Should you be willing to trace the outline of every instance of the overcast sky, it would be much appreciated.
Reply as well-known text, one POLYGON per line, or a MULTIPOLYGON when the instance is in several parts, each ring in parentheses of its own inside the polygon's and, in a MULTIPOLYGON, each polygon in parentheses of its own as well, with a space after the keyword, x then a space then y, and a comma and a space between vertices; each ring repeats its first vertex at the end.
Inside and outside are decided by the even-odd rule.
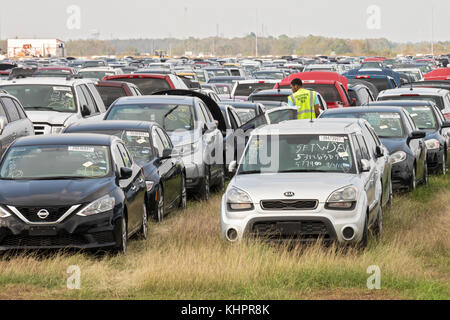
POLYGON ((310 34, 333 37, 348 38, 374 38, 385 37, 396 42, 406 42, 431 41, 432 29, 432 3, 434 7, 434 40, 450 40, 450 0, 320 0, 316 1, 292 0, 173 0, 166 1, 142 0, 111 1, 101 0, 41 0, 39 1, 21 1, 19 5, 17 1, 2 1, 0 15, 0 35, 2 39, 13 37, 26 38, 60 38, 64 40, 70 39, 91 38, 98 32, 99 39, 152 38, 170 37, 183 38, 190 36, 199 37, 215 36, 218 28, 220 36, 231 37, 242 36, 255 31, 258 25, 258 34, 277 36, 284 34, 291 36, 306 36, 310 34), (80 24, 76 12, 71 15, 67 11, 72 4, 80 9, 80 24), (380 15, 376 11, 367 12, 371 5, 380 7, 380 15))

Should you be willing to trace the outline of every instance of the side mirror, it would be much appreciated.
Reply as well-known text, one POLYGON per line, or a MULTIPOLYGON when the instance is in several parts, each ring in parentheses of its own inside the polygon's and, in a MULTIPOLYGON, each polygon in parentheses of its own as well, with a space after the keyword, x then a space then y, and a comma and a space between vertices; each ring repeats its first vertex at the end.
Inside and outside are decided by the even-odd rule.
POLYGON ((235 161, 233 161, 229 164, 228 171, 231 173, 235 173, 235 172, 237 168, 237 161, 233 160, 235 161))
POLYGON ((442 124, 442 128, 450 128, 450 121, 446 121, 442 124))
POLYGON ((414 131, 410 134, 409 139, 409 140, 422 139, 426 137, 426 133, 423 131, 414 131))
POLYGON ((120 170, 120 179, 122 180, 126 180, 131 178, 133 174, 133 173, 132 169, 124 167, 123 166, 120 170))
POLYGON ((84 117, 90 116, 91 114, 90 110, 88 109, 86 105, 83 105, 81 109, 81 115, 84 117))
POLYGON ((5 117, 0 117, 0 136, 3 132, 3 131, 7 124, 7 121, 5 117))
POLYGON ((368 160, 364 159, 362 159, 360 164, 361 166, 361 172, 370 172, 371 168, 370 163, 368 160))
POLYGON ((173 149, 164 149, 162 155, 161 159, 163 160, 172 158, 173 154, 173 149))
POLYGON ((384 150, 379 146, 377 146, 376 149, 376 157, 379 158, 384 157, 384 150))

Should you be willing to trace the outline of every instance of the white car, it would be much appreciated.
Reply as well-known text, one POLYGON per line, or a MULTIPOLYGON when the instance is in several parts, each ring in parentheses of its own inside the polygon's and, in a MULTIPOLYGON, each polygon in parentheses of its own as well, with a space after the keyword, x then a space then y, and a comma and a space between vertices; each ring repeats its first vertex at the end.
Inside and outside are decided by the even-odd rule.
POLYGON ((86 79, 89 78, 96 79, 100 81, 101 81, 106 77, 118 75, 122 75, 123 73, 122 69, 118 68, 106 67, 97 67, 93 68, 86 68, 82 69, 77 73, 82 76, 86 79))
POLYGON ((44 78, 25 78, 0 81, 0 89, 6 90, 10 94, 16 97, 22 104, 28 117, 34 124, 35 135, 54 134, 61 133, 64 128, 76 122, 91 121, 99 121, 103 119, 106 109, 103 101, 95 85, 96 81, 89 79, 44 78))
MULTIPOLYGON (((344 244, 358 244, 363 247, 368 244, 368 230, 372 228, 375 234, 380 234, 382 229, 381 185, 377 176, 377 166, 372 159, 362 159, 359 145, 365 138, 360 126, 353 120, 344 120, 340 122, 323 120, 312 122, 305 120, 296 120, 268 126, 255 130, 251 136, 235 176, 231 181, 221 203, 221 231, 224 238, 231 242, 239 241, 246 237, 260 237, 274 241, 293 240, 303 242, 322 240, 344 244)), ((234 162, 230 164, 229 170, 234 171, 238 165, 234 162)))

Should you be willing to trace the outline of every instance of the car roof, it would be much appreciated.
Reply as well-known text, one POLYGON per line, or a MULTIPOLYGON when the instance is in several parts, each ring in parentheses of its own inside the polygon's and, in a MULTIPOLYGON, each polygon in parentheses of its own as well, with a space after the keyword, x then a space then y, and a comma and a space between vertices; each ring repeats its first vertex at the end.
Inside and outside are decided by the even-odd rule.
POLYGON ((348 134, 356 132, 361 132, 361 129, 357 122, 357 119, 339 119, 339 122, 334 119, 322 119, 311 122, 310 120, 292 120, 273 125, 268 125, 257 129, 252 132, 252 135, 283 134, 348 134))
POLYGON ((66 78, 42 77, 29 77, 25 78, 16 79, 8 80, 1 80, 0 85, 43 85, 66 86, 73 86, 79 84, 95 83, 95 81, 90 79, 73 79, 67 80, 66 78))
MULTIPOLYGON (((353 113, 374 112, 374 109, 369 107, 352 107, 350 108, 345 108, 329 109, 324 112, 324 113, 328 114, 339 113, 345 113, 349 114, 353 113)), ((376 107, 376 112, 386 112, 402 113, 402 109, 395 106, 381 106, 377 108, 376 107)))
POLYGON ((418 87, 408 88, 404 87, 406 88, 398 88, 385 90, 381 92, 380 92, 379 96, 399 95, 404 94, 409 94, 436 95, 440 95, 440 96, 444 95, 449 92, 447 91, 449 90, 434 88, 428 88, 418 87))
POLYGON ((371 102, 370 101, 369 106, 430 106, 435 105, 435 103, 429 100, 384 100, 382 101, 377 101, 371 102))
POLYGON ((111 130, 143 130, 148 131, 154 126, 159 126, 155 123, 143 121, 137 121, 107 120, 109 121, 87 122, 80 122, 70 125, 65 132, 67 133, 76 132, 90 131, 111 130))
POLYGON ((268 90, 262 90, 251 94, 251 96, 268 95, 277 95, 281 96, 288 95, 292 95, 292 90, 288 89, 270 89, 268 90))
POLYGON ((15 147, 19 146, 46 145, 92 145, 107 146, 111 145, 114 140, 121 140, 116 137, 108 135, 77 134, 60 134, 58 135, 48 135, 30 136, 21 138, 17 140, 13 143, 15 147))
POLYGON ((121 97, 116 101, 115 105, 120 105, 129 103, 138 104, 142 104, 151 103, 155 104, 159 103, 170 104, 178 104, 182 103, 186 104, 191 105, 193 104, 196 97, 184 96, 159 95, 158 95, 152 96, 135 96, 121 97))

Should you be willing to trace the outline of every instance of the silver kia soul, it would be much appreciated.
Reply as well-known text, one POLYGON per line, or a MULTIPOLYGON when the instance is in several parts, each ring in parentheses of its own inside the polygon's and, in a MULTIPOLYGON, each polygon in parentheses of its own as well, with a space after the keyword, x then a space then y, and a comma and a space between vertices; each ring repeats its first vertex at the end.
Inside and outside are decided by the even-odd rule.
MULTIPOLYGON (((224 238, 232 242, 241 240, 245 237, 261 237, 275 241, 292 240, 304 242, 321 240, 352 244, 367 245, 369 228, 373 229, 375 234, 380 234, 382 227, 381 185, 377 176, 377 168, 372 159, 362 159, 359 144, 364 138, 361 128, 356 122, 317 121, 313 123, 307 120, 296 120, 268 126, 255 130, 251 136, 234 178, 230 183, 221 203, 221 230, 224 238)), ((229 171, 236 171, 236 161, 230 165, 229 171)))

